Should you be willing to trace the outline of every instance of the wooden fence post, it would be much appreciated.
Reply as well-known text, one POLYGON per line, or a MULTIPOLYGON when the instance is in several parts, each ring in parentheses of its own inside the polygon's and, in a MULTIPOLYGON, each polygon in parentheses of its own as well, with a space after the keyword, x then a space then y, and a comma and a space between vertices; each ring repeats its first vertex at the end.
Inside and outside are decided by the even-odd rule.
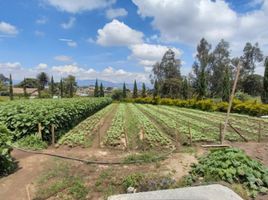
POLYGON ((42 137, 42 128, 41 123, 38 123, 38 135, 41 139, 42 137))
POLYGON ((190 124, 190 122, 188 122, 188 128, 190 139, 190 146, 192 146, 192 134, 190 124))
POLYGON ((223 144, 223 139, 222 128, 222 124, 220 121, 219 130, 219 134, 220 132, 219 137, 220 143, 223 144))
POLYGON ((179 138, 178 134, 179 134, 176 126, 175 130, 176 144, 176 148, 178 151, 179 147, 179 138))
POLYGON ((54 147, 55 143, 55 126, 53 123, 51 127, 52 139, 52 144, 54 147))
POLYGON ((258 141, 260 144, 261 140, 261 121, 259 121, 258 134, 258 141))
POLYGON ((124 128, 124 134, 126 146, 126 150, 128 150, 128 139, 125 127, 124 128))

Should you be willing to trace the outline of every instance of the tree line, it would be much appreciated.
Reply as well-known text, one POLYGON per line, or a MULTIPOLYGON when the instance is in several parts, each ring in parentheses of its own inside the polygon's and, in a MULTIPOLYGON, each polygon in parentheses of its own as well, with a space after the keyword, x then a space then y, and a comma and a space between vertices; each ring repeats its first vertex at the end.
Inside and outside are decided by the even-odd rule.
POLYGON ((218 98, 228 102, 235 75, 238 62, 242 62, 242 67, 238 83, 237 89, 252 96, 262 96, 262 101, 267 104, 268 98, 268 59, 266 58, 264 63, 265 69, 264 77, 255 73, 256 66, 261 64, 264 59, 264 56, 257 43, 254 45, 248 42, 243 49, 243 54, 239 57, 231 57, 229 43, 222 39, 213 50, 212 46, 203 38, 197 46, 195 60, 192 66, 192 72, 187 76, 182 76, 180 72, 181 64, 181 60, 175 58, 175 53, 170 49, 165 53, 161 61, 154 64, 150 78, 154 86, 153 97, 158 96, 162 97, 187 99, 192 98, 202 99, 207 98, 218 98))

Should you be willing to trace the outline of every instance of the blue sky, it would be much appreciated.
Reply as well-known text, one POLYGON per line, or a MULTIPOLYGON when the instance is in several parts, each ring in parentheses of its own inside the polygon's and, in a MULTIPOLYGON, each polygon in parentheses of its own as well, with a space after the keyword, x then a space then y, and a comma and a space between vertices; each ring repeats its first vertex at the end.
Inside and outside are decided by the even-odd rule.
MULTIPOLYGON (((11 72, 15 80, 20 80, 26 77, 35 77, 37 73, 44 71, 58 79, 71 74, 82 80, 99 78, 104 80, 116 82, 133 82, 134 78, 141 82, 149 82, 149 76, 152 64, 160 60, 163 54, 168 48, 172 48, 183 63, 181 70, 185 76, 190 72, 194 58, 197 42, 204 36, 214 47, 222 37, 230 42, 230 47, 233 56, 241 55, 244 44, 248 41, 253 43, 258 42, 266 56, 268 52, 268 29, 267 25, 268 15, 268 0, 231 0, 225 1, 217 0, 213 1, 209 0, 118 0, 20 0, 0 0, 0 73, 7 75, 11 72)), ((263 66, 258 66, 256 73, 263 74, 263 66)))

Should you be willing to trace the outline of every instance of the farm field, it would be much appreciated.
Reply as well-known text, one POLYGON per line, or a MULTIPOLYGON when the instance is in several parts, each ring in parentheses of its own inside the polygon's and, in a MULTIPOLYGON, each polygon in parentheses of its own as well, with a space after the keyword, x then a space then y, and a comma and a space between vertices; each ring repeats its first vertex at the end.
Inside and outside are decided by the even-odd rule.
MULTIPOLYGON (((66 156, 72 159, 67 160, 28 153, 23 153, 15 149, 12 154, 19 162, 20 169, 11 176, 0 179, 0 185, 4 187, 0 191, 0 195, 4 196, 13 195, 9 188, 19 187, 18 193, 25 197, 25 184, 30 195, 37 199, 105 199, 110 195, 125 192, 128 185, 132 184, 134 180, 139 179, 143 180, 138 187, 139 191, 143 191, 178 187, 183 185, 180 181, 191 169, 192 164, 197 162, 198 157, 207 153, 207 150, 201 147, 202 144, 219 143, 220 123, 224 123, 225 113, 207 112, 170 106, 127 103, 113 103, 107 98, 102 99, 86 99, 76 99, 59 104, 61 108, 73 114, 71 118, 63 119, 66 115, 60 120, 66 120, 65 124, 77 119, 76 124, 73 128, 56 129, 56 143, 54 147, 50 143, 50 123, 43 130, 46 137, 42 138, 50 144, 47 149, 42 150, 43 153, 66 156), (96 163, 88 166, 85 162, 76 162, 73 158, 96 163), (79 108, 88 110, 86 117, 80 113, 79 108), (192 135, 192 146, 190 146, 189 131, 192 135), (140 164, 130 164, 136 161, 140 164), (149 183, 150 187, 142 185, 149 183), (102 164, 103 162, 116 164, 102 164), (150 185, 151 181, 157 185, 150 185), (146 177, 140 174, 149 174, 146 177), (69 105, 67 109, 64 104, 69 105), (166 185, 162 185, 164 181, 166 185), (33 168, 35 173, 32 173, 33 168)), ((268 166, 267 152, 268 146, 263 142, 268 140, 268 120, 236 114, 231 114, 230 119, 231 124, 249 141, 247 145, 239 135, 232 129, 228 127, 226 135, 226 142, 232 146, 244 149, 254 158, 262 159, 263 163, 268 166), (262 143, 257 143, 260 130, 262 143)), ((24 112, 20 106, 13 103, 14 112, 24 112)), ((45 100, 41 110, 45 112, 45 106, 51 105, 51 101, 45 100)), ((28 127, 22 124, 13 133, 28 127)), ((12 121, 7 121, 8 117, 2 117, 3 121, 13 125, 12 121)), ((6 110, 12 110, 12 106, 2 106, 6 110)), ((53 119, 55 115, 47 115, 46 119, 53 119)), ((41 101, 36 101, 34 106, 39 107, 41 101)), ((37 112, 33 108, 32 113, 37 112)), ((25 110, 29 111, 27 105, 25 110)), ((57 116, 61 116, 61 111, 57 116)), ((12 116, 10 119, 15 120, 12 116)), ((241 195, 245 195, 242 191, 241 195)))
MULTIPOLYGON (((85 120, 65 135, 58 141, 59 145, 80 146, 84 146, 85 137, 91 138, 92 141, 98 137, 98 127, 103 120, 112 112, 113 114, 108 128, 101 133, 102 137, 98 138, 100 146, 117 149, 125 149, 129 148, 133 150, 156 149, 171 149, 175 147, 176 143, 185 144, 189 144, 189 131, 191 132, 193 142, 210 143, 219 143, 220 124, 224 122, 225 117, 224 113, 212 112, 206 112, 190 109, 166 106, 124 103, 110 105, 102 110, 91 116, 85 120)), ((268 136, 268 120, 260 119, 243 115, 232 114, 230 118, 230 122, 248 141, 257 141, 259 136, 259 130, 264 141, 268 136)), ((228 127, 226 133, 226 140, 231 142, 238 141, 244 141, 234 130, 228 127)))

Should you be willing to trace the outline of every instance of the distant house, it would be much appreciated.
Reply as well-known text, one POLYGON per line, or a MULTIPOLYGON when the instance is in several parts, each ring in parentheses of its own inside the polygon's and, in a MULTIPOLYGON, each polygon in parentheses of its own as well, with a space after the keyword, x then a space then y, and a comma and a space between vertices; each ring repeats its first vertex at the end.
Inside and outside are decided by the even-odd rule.
MULTIPOLYGON (((38 89, 36 88, 26 88, 26 93, 31 96, 38 96, 38 89)), ((24 94, 24 90, 25 89, 21 88, 14 87, 13 90, 13 94, 16 95, 22 95, 24 94)))

